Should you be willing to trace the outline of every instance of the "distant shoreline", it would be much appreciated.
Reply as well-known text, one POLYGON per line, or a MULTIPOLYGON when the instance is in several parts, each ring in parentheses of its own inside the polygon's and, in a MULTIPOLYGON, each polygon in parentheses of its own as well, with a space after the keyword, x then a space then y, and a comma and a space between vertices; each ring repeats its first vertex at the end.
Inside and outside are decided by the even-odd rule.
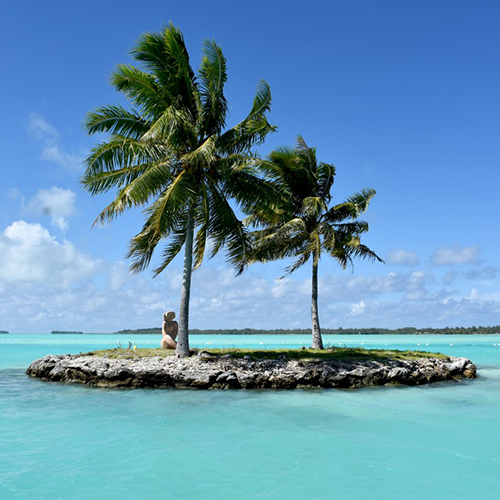
MULTIPOLYGON (((396 329, 377 329, 373 328, 365 329, 330 329, 326 328, 321 330, 323 335, 485 335, 500 334, 500 326, 494 326, 490 327, 467 327, 445 328, 438 329, 434 328, 417 329, 412 327, 396 329)), ((256 329, 210 329, 204 330, 194 329, 189 332, 192 335, 311 335, 310 329, 276 329, 272 330, 256 329)), ((52 331, 51 334, 76 335, 161 335, 161 328, 150 328, 148 329, 130 329, 107 333, 93 333, 70 331, 52 331)))

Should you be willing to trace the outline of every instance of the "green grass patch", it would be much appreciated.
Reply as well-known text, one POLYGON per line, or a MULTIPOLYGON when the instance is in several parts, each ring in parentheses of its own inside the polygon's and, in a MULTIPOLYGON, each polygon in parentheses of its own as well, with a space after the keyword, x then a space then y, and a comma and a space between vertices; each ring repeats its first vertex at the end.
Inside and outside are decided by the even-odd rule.
MULTIPOLYGON (((423 358, 431 358, 446 359, 450 357, 444 354, 421 351, 412 351, 386 350, 355 348, 346 348, 341 347, 325 350, 303 349, 287 349, 265 350, 228 348, 224 349, 192 349, 193 355, 201 350, 221 357, 229 354, 235 358, 242 358, 248 355, 252 360, 275 359, 283 355, 292 360, 326 360, 349 361, 368 361, 413 360, 423 358)), ((140 349, 114 349, 95 351, 86 354, 95 356, 106 357, 113 359, 137 359, 159 357, 169 357, 174 355, 174 351, 157 348, 142 348, 140 349)))
POLYGON ((157 357, 170 357, 174 355, 174 350, 168 350, 160 348, 145 348, 131 349, 115 348, 113 349, 92 351, 88 353, 82 353, 82 355, 103 357, 107 357, 113 359, 137 359, 157 357))

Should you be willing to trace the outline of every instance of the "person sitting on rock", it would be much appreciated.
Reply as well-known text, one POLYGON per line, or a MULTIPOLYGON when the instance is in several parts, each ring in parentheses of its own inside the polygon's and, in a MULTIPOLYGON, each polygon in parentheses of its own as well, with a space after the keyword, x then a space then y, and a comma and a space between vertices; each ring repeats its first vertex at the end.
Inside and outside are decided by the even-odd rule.
POLYGON ((174 321, 175 316, 175 312, 170 311, 163 314, 162 334, 161 348, 168 349, 176 349, 177 344, 175 340, 177 336, 178 332, 178 325, 177 321, 174 321))

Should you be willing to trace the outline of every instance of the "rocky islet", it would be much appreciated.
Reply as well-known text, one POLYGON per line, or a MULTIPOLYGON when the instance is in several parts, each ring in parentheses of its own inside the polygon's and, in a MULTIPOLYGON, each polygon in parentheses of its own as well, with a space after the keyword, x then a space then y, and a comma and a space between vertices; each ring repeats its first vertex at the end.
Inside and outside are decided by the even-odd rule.
POLYGON ((440 358, 427 357, 405 360, 396 359, 343 361, 330 359, 289 359, 284 353, 276 359, 252 359, 251 355, 242 358, 229 355, 213 354, 207 351, 201 351, 188 358, 178 358, 174 356, 122 357, 118 358, 90 353, 75 355, 48 355, 31 363, 27 370, 29 376, 45 380, 70 383, 80 383, 98 387, 227 389, 284 389, 307 388, 337 388, 342 389, 400 384, 411 386, 456 379, 476 377, 476 366, 469 359, 456 357, 440 358))

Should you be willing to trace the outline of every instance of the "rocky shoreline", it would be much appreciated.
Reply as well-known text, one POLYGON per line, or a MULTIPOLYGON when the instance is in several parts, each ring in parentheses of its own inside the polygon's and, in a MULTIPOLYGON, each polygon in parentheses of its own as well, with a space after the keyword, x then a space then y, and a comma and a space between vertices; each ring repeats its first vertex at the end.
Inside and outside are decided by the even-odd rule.
POLYGON ((201 350, 197 355, 181 359, 174 356, 153 356, 137 358, 98 356, 92 353, 76 355, 50 355, 35 361, 29 366, 26 373, 30 376, 44 380, 71 383, 80 383, 98 387, 228 389, 245 389, 352 388, 401 384, 410 386, 455 379, 476 377, 476 366, 466 358, 449 357, 444 359, 424 357, 408 360, 360 360, 352 361, 299 359, 290 359, 284 354, 275 359, 253 359, 249 356, 239 358, 228 355, 217 355, 201 350))

